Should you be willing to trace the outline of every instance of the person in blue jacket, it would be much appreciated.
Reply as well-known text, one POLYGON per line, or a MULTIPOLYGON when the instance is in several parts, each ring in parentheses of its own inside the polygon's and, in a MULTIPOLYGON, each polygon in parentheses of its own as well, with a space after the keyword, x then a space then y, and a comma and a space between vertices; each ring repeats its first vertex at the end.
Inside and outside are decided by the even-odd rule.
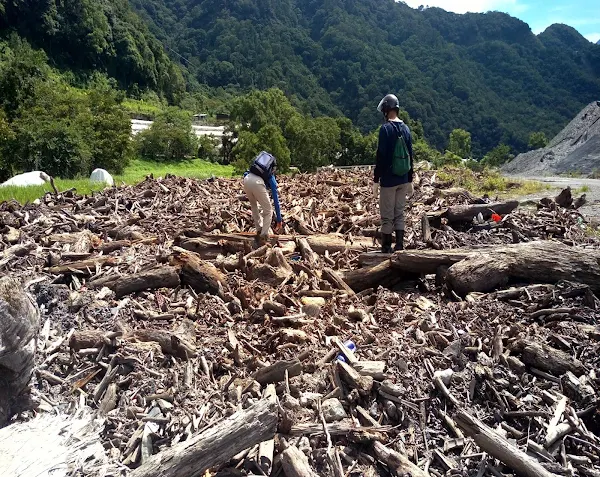
POLYGON ((412 137, 409 128, 398 116, 400 107, 398 98, 392 94, 388 94, 380 102, 377 109, 383 114, 385 122, 380 128, 373 183, 373 191, 376 196, 381 185, 379 201, 381 220, 382 246, 381 253, 392 253, 392 232, 395 231, 395 251, 404 249, 404 231, 405 227, 404 212, 407 196, 413 195, 413 158, 412 137), (395 147, 400 135, 404 139, 410 160, 410 171, 402 176, 395 175, 392 170, 392 166, 395 147))
POLYGON ((243 186, 251 205, 252 215, 257 231, 257 240, 260 245, 267 243, 272 219, 272 209, 267 187, 270 189, 275 207, 276 217, 276 225, 275 232, 279 233, 282 227, 282 218, 280 208, 277 185, 275 177, 276 163, 276 158, 264 150, 257 155, 248 171, 244 173, 243 186))

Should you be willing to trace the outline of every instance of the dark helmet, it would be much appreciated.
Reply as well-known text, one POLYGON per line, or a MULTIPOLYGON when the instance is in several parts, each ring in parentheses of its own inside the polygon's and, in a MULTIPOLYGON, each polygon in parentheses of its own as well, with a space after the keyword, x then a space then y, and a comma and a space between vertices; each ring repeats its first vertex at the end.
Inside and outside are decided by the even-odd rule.
POLYGON ((377 108, 378 111, 384 114, 386 114, 390 111, 395 109, 398 113, 400 108, 398 97, 392 94, 388 94, 381 100, 377 108))

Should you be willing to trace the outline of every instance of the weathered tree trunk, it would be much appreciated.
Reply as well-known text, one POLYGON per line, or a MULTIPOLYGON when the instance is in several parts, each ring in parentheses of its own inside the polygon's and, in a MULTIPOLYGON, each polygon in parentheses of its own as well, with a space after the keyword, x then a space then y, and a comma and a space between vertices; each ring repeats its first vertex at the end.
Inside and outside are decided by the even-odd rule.
POLYGON ((541 464, 513 445, 478 419, 472 416, 462 409, 453 417, 457 424, 468 436, 473 438, 478 446, 484 451, 501 461, 519 475, 527 477, 556 477, 556 474, 551 473, 544 468, 541 464))
POLYGON ((8 277, 2 277, 0 281, 0 427, 4 425, 13 415, 27 407, 28 399, 23 395, 29 383, 33 370, 37 336, 40 318, 39 311, 34 301, 25 293, 17 282, 8 277))
POLYGON ((226 278, 214 265, 201 259, 199 255, 185 250, 178 247, 173 247, 174 253, 171 258, 171 264, 181 268, 181 283, 190 286, 196 291, 200 293, 207 292, 216 295, 221 295, 223 292, 223 287, 226 283, 226 278))
POLYGON ((323 278, 329 282, 333 285, 338 289, 344 291, 350 295, 354 295, 354 292, 350 286, 333 270, 329 268, 323 268, 323 278))
POLYGON ((142 291, 151 289, 170 288, 176 288, 180 283, 178 271, 175 267, 162 265, 131 275, 127 275, 121 276, 115 279, 102 279, 90 282, 92 286, 97 287, 105 286, 113 290, 118 298, 123 296, 142 291))
POLYGON ((484 220, 489 220, 494 212, 500 215, 508 214, 517 208, 520 201, 514 200, 512 201, 487 204, 460 205, 449 207, 445 214, 444 214, 450 223, 461 222, 471 222, 480 212, 482 215, 484 220))
POLYGON ((535 241, 496 248, 489 251, 475 252, 449 268, 446 278, 451 288, 459 295, 465 295, 470 292, 487 292, 507 284, 511 279, 544 283, 555 283, 561 280, 567 280, 589 285, 593 292, 600 292, 600 253, 594 250, 568 246, 559 242, 545 241, 535 241))
POLYGON ((343 276, 345 283, 356 292, 358 292, 372 288, 376 288, 380 286, 391 288, 403 280, 415 279, 415 276, 392 268, 391 263, 389 257, 377 265, 369 268, 363 268, 345 272, 343 276))
POLYGON ((223 464, 240 452, 274 437, 276 431, 278 418, 277 404, 270 400, 262 400, 250 408, 236 413, 198 435, 184 442, 164 450, 158 454, 153 456, 145 463, 131 473, 131 477, 177 477, 181 476, 192 477, 204 475, 206 470, 223 464))

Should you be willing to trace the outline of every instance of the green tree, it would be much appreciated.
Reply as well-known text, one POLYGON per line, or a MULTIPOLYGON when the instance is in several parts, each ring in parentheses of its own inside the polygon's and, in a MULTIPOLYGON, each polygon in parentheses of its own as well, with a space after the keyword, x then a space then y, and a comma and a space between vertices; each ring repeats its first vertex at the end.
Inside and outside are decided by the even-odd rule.
POLYGON ((281 89, 273 88, 265 91, 255 90, 246 95, 240 97, 234 101, 230 114, 231 121, 235 123, 243 130, 247 130, 256 133, 266 125, 276 125, 284 132, 287 121, 297 113, 281 89))
POLYGON ((288 172, 290 164, 290 151, 288 147, 281 131, 278 127, 272 124, 267 124, 256 133, 249 131, 244 131, 240 132, 238 140, 233 149, 233 156, 235 159, 234 168, 237 173, 242 173, 247 170, 258 153, 264 150, 275 156, 277 160, 277 172, 288 172))
POLYGON ((449 140, 448 151, 457 156, 464 159, 471 157, 471 135, 469 132, 462 129, 455 129, 450 133, 449 140))
POLYGON ((544 147, 548 144, 548 140, 544 132, 538 131, 539 132, 534 132, 530 134, 528 142, 528 146, 530 150, 539 149, 544 147))
POLYGON ((14 131, 8 121, 6 115, 3 110, 0 109, 0 183, 10 178, 13 174, 13 161, 11 161, 10 145, 11 145, 15 137, 14 131))
POLYGON ((131 159, 133 151, 131 137, 131 122, 128 114, 121 104, 123 98, 122 94, 110 88, 92 89, 88 94, 91 116, 91 127, 94 133, 91 137, 92 159, 92 169, 98 167, 106 169, 112 173, 121 174, 131 159))
POLYGON ((183 160, 197 153, 197 141, 192 129, 192 123, 190 114, 174 107, 169 107, 164 111, 157 115, 151 127, 137 135, 136 139, 138 151, 141 157, 151 160, 160 161, 164 161, 183 160))
POLYGON ((510 146, 504 144, 500 144, 487 153, 480 162, 482 166, 493 167, 498 167, 512 159, 515 156, 511 154, 511 150, 510 146))
POLYGON ((17 35, 11 35, 9 45, 4 45, 3 51, 0 51, 0 106, 4 109, 10 121, 14 119, 20 106, 33 97, 39 85, 48 80, 50 72, 47 62, 47 58, 43 51, 35 50, 25 41, 21 40, 17 35))
POLYGON ((303 171, 314 171, 317 167, 335 163, 340 153, 340 128, 335 119, 323 117, 315 119, 298 115, 294 115, 289 121, 286 128, 286 133, 291 154, 292 164, 303 171))
POLYGON ((13 124, 15 132, 14 149, 17 169, 26 170, 42 170, 53 176, 72 178, 80 174, 89 174, 93 152, 92 142, 93 138, 92 119, 86 96, 63 85, 50 83, 37 86, 35 96, 20 107, 18 117, 13 124))
POLYGON ((432 164, 439 163, 442 155, 435 149, 428 144, 425 140, 420 139, 413 142, 413 153, 415 162, 426 161, 432 164))

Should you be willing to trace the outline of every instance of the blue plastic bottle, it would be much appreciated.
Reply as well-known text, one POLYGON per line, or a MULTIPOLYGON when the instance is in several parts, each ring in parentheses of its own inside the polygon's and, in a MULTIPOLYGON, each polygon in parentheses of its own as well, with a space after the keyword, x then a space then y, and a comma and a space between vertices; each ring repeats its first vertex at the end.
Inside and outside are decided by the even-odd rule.
MULTIPOLYGON (((356 346, 354 342, 350 340, 344 342, 344 344, 350 351, 355 352, 356 350, 356 346)), ((337 355, 337 360, 342 362, 346 362, 346 360, 345 356, 341 353, 337 355)))

